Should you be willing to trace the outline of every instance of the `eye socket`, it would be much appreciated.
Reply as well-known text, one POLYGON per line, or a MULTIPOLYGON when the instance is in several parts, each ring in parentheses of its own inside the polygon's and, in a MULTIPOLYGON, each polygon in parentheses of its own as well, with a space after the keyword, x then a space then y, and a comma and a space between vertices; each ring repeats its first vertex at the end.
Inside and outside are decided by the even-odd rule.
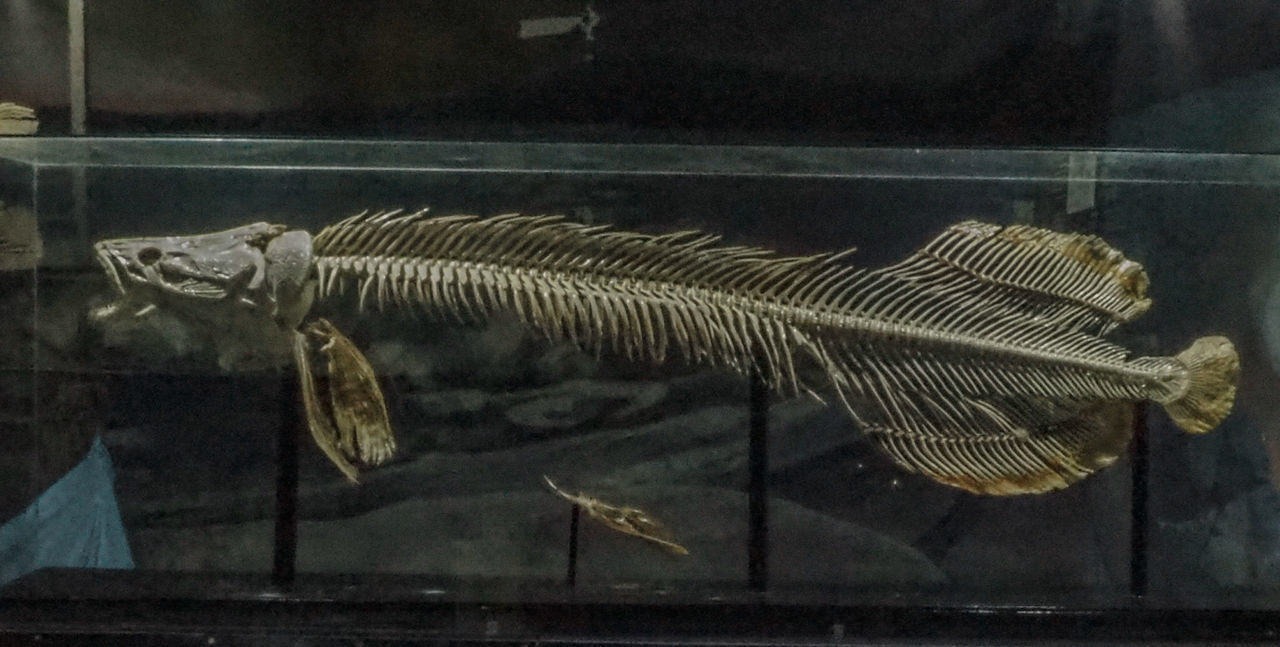
POLYGON ((137 253, 137 260, 144 265, 151 265, 162 259, 163 253, 157 247, 148 247, 141 250, 137 253))

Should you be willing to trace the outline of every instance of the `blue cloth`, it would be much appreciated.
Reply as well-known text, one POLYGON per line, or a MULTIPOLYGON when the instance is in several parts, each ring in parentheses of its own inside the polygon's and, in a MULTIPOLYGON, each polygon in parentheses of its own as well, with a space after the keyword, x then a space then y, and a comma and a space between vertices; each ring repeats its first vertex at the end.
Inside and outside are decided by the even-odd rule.
POLYGON ((114 478, 111 459, 99 436, 94 441, 86 458, 51 486, 20 514, 0 527, 0 586, 32 571, 47 567, 134 568, 134 563, 128 545, 114 491, 114 478))

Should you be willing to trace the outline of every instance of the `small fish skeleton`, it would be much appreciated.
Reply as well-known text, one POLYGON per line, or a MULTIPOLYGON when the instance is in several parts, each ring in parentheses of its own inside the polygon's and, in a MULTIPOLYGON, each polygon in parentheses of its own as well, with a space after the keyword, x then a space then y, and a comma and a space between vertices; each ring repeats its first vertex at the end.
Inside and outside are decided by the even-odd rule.
POLYGON ((551 492, 577 506, 589 516, 608 528, 621 533, 638 537, 662 548, 673 555, 681 556, 688 555, 688 550, 674 541, 664 525, 640 509, 626 506, 614 506, 580 492, 572 494, 560 488, 548 477, 543 474, 543 480, 551 492))
POLYGON ((1126 450, 1132 431, 1127 415, 1138 401, 1156 401, 1185 432, 1204 433, 1216 426, 1232 409, 1239 366, 1234 346, 1224 337, 1203 337, 1175 357, 1133 357, 1103 336, 1150 308, 1145 270, 1097 237, 968 221, 951 226, 917 252, 895 265, 869 271, 844 262, 845 252, 786 258, 758 248, 719 246, 717 237, 696 232, 645 235, 574 223, 552 216, 505 215, 488 218, 385 212, 360 214, 324 228, 317 236, 264 222, 208 235, 100 241, 95 251, 121 298, 95 314, 100 321, 164 311, 208 332, 226 369, 295 357, 312 432, 321 449, 354 481, 358 465, 375 465, 392 455, 394 442, 374 373, 354 345, 327 321, 308 319, 313 302, 354 290, 361 306, 402 307, 460 321, 479 321, 498 311, 510 312, 536 331, 598 352, 607 346, 632 359, 663 362, 670 356, 759 375, 781 395, 831 395, 897 465, 978 494, 1024 494, 1063 488, 1112 463, 1126 450), (330 376, 326 391, 310 377, 316 352, 328 357, 330 376))

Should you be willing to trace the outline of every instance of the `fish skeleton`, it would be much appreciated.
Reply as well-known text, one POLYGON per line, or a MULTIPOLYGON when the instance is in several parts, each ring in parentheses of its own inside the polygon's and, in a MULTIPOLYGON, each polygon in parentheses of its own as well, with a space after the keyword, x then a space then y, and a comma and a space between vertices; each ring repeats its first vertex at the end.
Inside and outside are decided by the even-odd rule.
MULTIPOLYGON (((553 216, 439 216, 394 212, 358 213, 315 234, 263 222, 213 234, 100 241, 95 249, 121 300, 94 315, 101 320, 165 310, 208 332, 226 369, 293 353, 303 374, 315 339, 327 344, 341 336, 331 324, 306 321, 313 302, 354 291, 360 307, 405 308, 459 321, 480 321, 499 311, 512 313, 535 331, 599 352, 607 346, 633 360, 663 362, 670 357, 759 375, 781 395, 833 396, 879 448, 901 467, 972 492, 1005 495, 1043 492, 1067 486, 1114 462, 1126 450, 1133 428, 1126 420, 1135 403, 1148 400, 1161 404, 1177 426, 1192 434, 1210 431, 1232 410, 1239 367, 1236 352, 1226 337, 1203 337, 1175 357, 1136 357, 1103 336, 1150 308, 1145 270, 1096 236, 968 221, 953 225, 904 261, 874 270, 845 263, 847 251, 786 258, 761 248, 719 245, 717 236, 687 231, 652 236, 575 223, 553 216)), ((330 405, 307 406, 313 436, 353 481, 356 464, 377 464, 395 447, 389 426, 375 415, 347 415, 346 432, 333 419, 348 406, 375 413, 381 394, 369 368, 352 388, 331 389, 330 405)), ((350 341, 330 345, 330 366, 354 368, 363 359, 350 341)), ((314 399, 304 376, 304 398, 314 399)))
POLYGON ((663 524, 642 510, 627 506, 614 506, 580 492, 573 494, 560 488, 547 476, 543 475, 543 481, 552 493, 570 502, 606 527, 621 533, 638 537, 662 548, 673 555, 680 556, 688 555, 689 551, 683 546, 673 540, 670 533, 663 524))

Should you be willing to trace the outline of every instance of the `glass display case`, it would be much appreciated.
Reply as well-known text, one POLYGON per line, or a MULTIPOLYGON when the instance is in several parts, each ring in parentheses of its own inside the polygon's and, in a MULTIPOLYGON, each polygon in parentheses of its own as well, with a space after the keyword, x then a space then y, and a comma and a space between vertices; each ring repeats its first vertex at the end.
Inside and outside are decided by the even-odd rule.
MULTIPOLYGON (((269 625, 303 633, 500 640, 807 639, 899 637, 1262 637, 1280 601, 1280 509, 1273 458, 1280 450, 1274 392, 1280 384, 1280 220, 1275 216, 1280 160, 1272 156, 1150 152, 194 138, 50 138, 0 138, 3 394, 5 587, 0 590, 0 625, 32 632, 97 631, 118 623, 220 636, 269 625), (900 262, 964 220, 1098 237, 1149 275, 1150 312, 1105 335, 1133 356, 1174 356, 1204 335, 1230 338, 1241 359, 1233 413, 1205 435, 1182 432, 1159 404, 1135 402, 1109 424, 1123 441, 1114 463, 1061 490, 1011 496, 972 493, 899 467, 830 393, 817 398, 769 390, 770 375, 670 357, 574 343, 569 335, 544 335, 510 308, 456 320, 427 308, 379 308, 359 295, 317 299, 309 315, 323 316, 370 362, 398 445, 393 458, 350 479, 311 441, 305 383, 288 356, 226 371, 209 339, 138 304, 136 325, 103 326, 99 316, 118 296, 111 269, 94 256, 97 240, 197 235, 266 221, 313 234, 359 213, 397 209, 446 215, 557 214, 570 222, 653 236, 696 230, 721 237, 717 245, 763 247, 788 257, 858 249, 830 263, 876 269, 900 262), (610 506, 642 510, 670 534, 619 532, 564 495, 578 493, 610 506)), ((316 369, 331 386, 339 368, 316 369)))

